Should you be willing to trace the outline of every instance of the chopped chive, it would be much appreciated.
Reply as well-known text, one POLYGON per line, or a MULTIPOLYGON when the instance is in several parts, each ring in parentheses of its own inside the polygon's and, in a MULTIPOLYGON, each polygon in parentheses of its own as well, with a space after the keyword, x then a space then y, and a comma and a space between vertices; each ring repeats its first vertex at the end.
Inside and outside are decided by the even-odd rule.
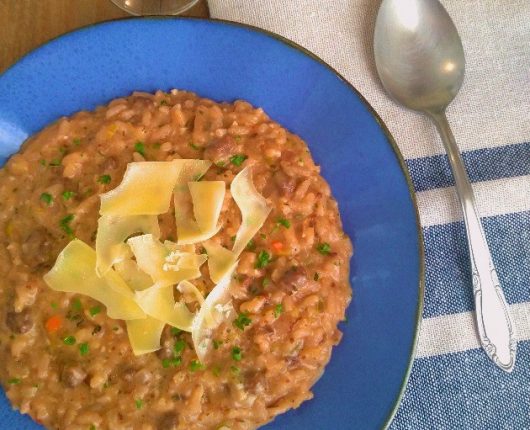
POLYGON ((215 365, 214 367, 213 365, 212 371, 213 375, 217 377, 220 376, 221 371, 221 367, 219 365, 215 365))
POLYGON ((171 327, 170 331, 173 336, 177 336, 181 334, 182 332, 182 330, 175 327, 171 327))
POLYGON ((53 308, 51 309, 56 309, 58 308, 58 304, 55 302, 53 302, 49 305, 53 308))
POLYGON ((204 172, 203 174, 198 174, 193 177, 193 181, 201 181, 201 179, 205 176, 204 172))
POLYGON ((233 321, 233 324, 238 328, 243 331, 244 330, 246 326, 251 325, 252 321, 248 316, 248 312, 244 312, 246 313, 240 313, 237 318, 233 321))
POLYGON ((66 148, 62 147, 58 149, 60 150, 58 151, 62 154, 60 155, 64 155, 66 152, 66 148))
POLYGON ((66 201, 72 198, 76 193, 72 191, 64 191, 62 194, 63 199, 66 201))
POLYGON ((221 345, 223 344, 223 341, 219 340, 215 340, 214 338, 213 342, 213 346, 215 350, 218 350, 221 345))
POLYGON ((318 272, 315 272, 314 275, 313 279, 316 281, 320 280, 319 279, 319 275, 318 272))
POLYGON ((199 150, 202 149, 190 140, 188 143, 191 148, 195 150, 199 150))
POLYGON ((103 175, 99 177, 98 182, 102 184, 109 184, 111 181, 111 176, 109 175, 103 175))
POLYGON ((174 346, 174 351, 175 355, 181 355, 181 354, 185 348, 186 344, 187 343, 183 340, 177 340, 174 346))
POLYGON ((241 349, 238 347, 233 347, 231 352, 231 356, 234 361, 241 361, 243 357, 241 349))
POLYGON ((88 354, 89 352, 89 344, 87 343, 81 343, 79 346, 79 351, 81 356, 84 356, 88 354))
POLYGON ((317 245, 316 249, 323 255, 329 255, 331 248, 329 244, 327 243, 321 243, 317 245))
POLYGON ((265 277, 262 282, 262 285, 264 288, 268 286, 271 282, 271 280, 269 278, 265 277))
POLYGON ((230 161, 233 165, 237 166, 241 166, 244 161, 249 157, 244 154, 237 154, 231 157, 230 156, 230 161))
POLYGON ((236 135, 235 137, 234 135, 234 138, 236 142, 240 142, 242 137, 240 135, 236 135))
POLYGON ((269 263, 271 259, 270 255, 267 251, 263 250, 261 251, 260 251, 257 257, 256 266, 256 268, 262 268, 266 267, 269 263))
POLYGON ((46 205, 50 206, 53 200, 53 199, 52 195, 46 192, 40 195, 40 200, 44 202, 46 205))
POLYGON ((74 138, 72 141, 72 142, 75 146, 79 146, 81 143, 81 139, 79 138, 74 138))
POLYGON ((246 247, 247 250, 251 251, 255 250, 256 246, 255 241, 252 239, 251 238, 246 247))
POLYGON ((76 343, 76 338, 73 336, 68 336, 63 339, 63 343, 66 345, 72 346, 73 345, 76 343))
POLYGON ((200 362, 197 360, 192 360, 190 364, 189 369, 191 372, 195 372, 204 369, 204 365, 200 362))
POLYGON ((89 309, 89 314, 93 317, 100 313, 101 311, 101 307, 98 305, 94 306, 89 309))
POLYGON ((91 424, 89 428, 89 430, 97 430, 96 426, 93 424, 91 424))
POLYGON ((12 378, 8 380, 7 383, 11 385, 16 385, 21 383, 21 379, 19 378, 12 378))
POLYGON ((70 222, 74 219, 74 215, 72 214, 68 214, 68 215, 60 220, 59 225, 62 230, 70 237, 73 237, 73 230, 70 225, 70 222))
POLYGON ((82 309, 82 305, 80 299, 76 298, 77 299, 74 299, 71 306, 74 311, 80 311, 82 309))
POLYGON ((290 228, 291 224, 292 223, 288 220, 284 218, 279 218, 281 219, 278 219, 277 223, 281 225, 286 228, 290 228))
POLYGON ((275 305, 274 310, 274 314, 275 318, 278 318, 283 312, 283 306, 280 302, 280 304, 275 305))
POLYGON ((40 159, 39 162, 40 165, 44 167, 46 166, 46 160, 42 159, 40 159))
POLYGON ((163 368, 175 367, 179 366, 182 362, 182 361, 181 357, 175 357, 171 359, 164 359, 162 360, 162 364, 163 368))
POLYGON ((135 399, 135 405, 138 410, 142 408, 143 406, 143 401, 141 399, 137 399, 136 401, 135 399))
POLYGON ((141 141, 137 141, 134 145, 134 150, 140 154, 145 157, 145 147, 143 142, 141 141))
POLYGON ((240 370, 239 367, 232 365, 230 368, 231 372, 236 376, 237 376, 240 374, 240 370))
POLYGON ((219 161, 215 163, 216 167, 217 167, 221 168, 225 166, 226 163, 223 161, 219 161))
POLYGON ((49 162, 49 166, 55 167, 60 165, 61 164, 61 160, 59 159, 54 159, 49 162))

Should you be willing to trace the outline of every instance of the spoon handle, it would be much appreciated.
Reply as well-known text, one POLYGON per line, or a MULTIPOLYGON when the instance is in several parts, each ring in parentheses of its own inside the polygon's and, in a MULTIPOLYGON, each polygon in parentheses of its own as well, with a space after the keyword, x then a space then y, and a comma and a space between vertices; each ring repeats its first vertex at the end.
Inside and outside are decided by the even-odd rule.
POLYGON ((501 288, 488 246, 475 202, 474 194, 457 145, 451 130, 444 111, 440 112, 428 112, 438 129, 448 155, 464 217, 471 263, 477 327, 481 344, 490 359, 502 369, 508 372, 513 370, 515 359, 517 342, 515 338, 515 330, 503 292, 501 288))

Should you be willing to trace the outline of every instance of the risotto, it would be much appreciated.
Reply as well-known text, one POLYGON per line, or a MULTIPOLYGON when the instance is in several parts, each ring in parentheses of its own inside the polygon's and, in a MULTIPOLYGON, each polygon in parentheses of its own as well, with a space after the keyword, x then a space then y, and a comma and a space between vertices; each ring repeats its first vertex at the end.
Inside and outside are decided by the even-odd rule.
MULTIPOLYGON (((348 280, 351 242, 343 231, 336 202, 304 142, 246 102, 217 103, 188 92, 173 90, 169 93, 138 93, 112 101, 109 105, 61 119, 29 139, 0 172, 0 380, 13 407, 50 429, 87 430, 173 430, 177 429, 232 430, 255 429, 312 397, 311 388, 322 373, 334 347, 342 338, 338 325, 352 296, 348 280), (222 201, 215 243, 230 249, 242 224, 241 210, 231 196, 230 184, 244 168, 252 172, 253 184, 271 209, 264 223, 241 253, 228 291, 234 313, 219 323, 210 335, 211 347, 206 361, 198 358, 191 334, 170 325, 164 326, 158 351, 135 356, 129 340, 126 322, 108 317, 106 306, 86 295, 55 291, 42 278, 53 267, 60 253, 74 237, 95 248, 101 196, 120 185, 128 164, 179 159, 210 160, 212 164, 200 181, 224 181, 228 187, 222 201)), ((177 241, 178 233, 173 202, 168 212, 158 216, 161 240, 177 241)), ((192 284, 206 298, 215 286, 206 263, 192 284)), ((192 245, 198 255, 208 253, 200 243, 192 245)), ((196 311, 196 304, 188 304, 190 312, 196 311)))

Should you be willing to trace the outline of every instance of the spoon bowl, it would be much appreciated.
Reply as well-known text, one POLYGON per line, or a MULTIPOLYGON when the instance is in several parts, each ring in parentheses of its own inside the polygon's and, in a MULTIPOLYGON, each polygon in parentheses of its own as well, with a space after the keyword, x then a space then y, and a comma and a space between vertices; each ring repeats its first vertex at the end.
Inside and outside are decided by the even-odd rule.
POLYGON ((456 28, 447 12, 437 0, 384 0, 381 5, 375 25, 374 44, 375 61, 378 73, 385 89, 396 101, 410 109, 422 111, 438 110, 447 106, 457 94, 464 79, 465 65, 464 51, 456 28))

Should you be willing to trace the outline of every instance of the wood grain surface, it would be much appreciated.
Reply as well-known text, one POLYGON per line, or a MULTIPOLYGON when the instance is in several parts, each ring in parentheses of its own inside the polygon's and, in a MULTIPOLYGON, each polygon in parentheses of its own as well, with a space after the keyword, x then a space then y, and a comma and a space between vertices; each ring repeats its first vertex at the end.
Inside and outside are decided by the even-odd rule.
MULTIPOLYGON (((91 24, 117 18, 131 16, 116 6, 109 0, 0 0, 0 74, 29 51, 51 39, 74 29, 91 24)), ((198 4, 183 14, 185 16, 209 17, 206 0, 200 0, 198 4)))

